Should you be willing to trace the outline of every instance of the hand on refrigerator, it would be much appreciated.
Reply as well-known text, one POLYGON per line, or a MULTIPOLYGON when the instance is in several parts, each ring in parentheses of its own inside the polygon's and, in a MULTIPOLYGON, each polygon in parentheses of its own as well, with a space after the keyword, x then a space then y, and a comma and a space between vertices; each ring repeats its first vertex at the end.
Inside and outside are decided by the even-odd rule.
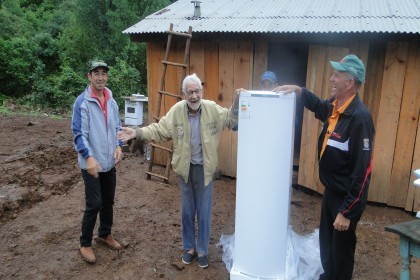
POLYGON ((247 91, 247 90, 243 88, 239 88, 235 90, 236 94, 239 95, 241 94, 239 93, 243 91, 247 91))
POLYGON ((240 93, 243 91, 248 91, 242 88, 238 88, 240 89, 236 89, 236 96, 234 102, 232 106, 233 108, 233 112, 234 112, 236 116, 239 110, 239 103, 240 93))
POLYGON ((273 90, 273 92, 280 93, 289 94, 293 92, 299 97, 302 92, 302 88, 296 85, 283 85, 281 86, 275 87, 273 90))

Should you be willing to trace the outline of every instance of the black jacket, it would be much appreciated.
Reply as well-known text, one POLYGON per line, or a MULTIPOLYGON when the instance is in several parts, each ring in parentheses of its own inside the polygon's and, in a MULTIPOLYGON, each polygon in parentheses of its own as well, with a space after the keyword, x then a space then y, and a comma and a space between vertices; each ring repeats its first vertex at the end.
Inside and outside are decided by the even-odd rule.
POLYGON ((321 181, 327 190, 333 193, 344 197, 344 201, 339 210, 344 216, 350 219, 357 218, 361 216, 366 204, 372 167, 372 148, 374 133, 374 126, 370 113, 357 94, 345 110, 339 117, 338 121, 334 130, 331 134, 321 159, 319 158, 324 138, 328 128, 328 119, 332 114, 334 98, 322 100, 307 89, 303 88, 302 93, 302 98, 305 107, 315 113, 315 117, 324 123, 318 142, 319 176, 321 181))

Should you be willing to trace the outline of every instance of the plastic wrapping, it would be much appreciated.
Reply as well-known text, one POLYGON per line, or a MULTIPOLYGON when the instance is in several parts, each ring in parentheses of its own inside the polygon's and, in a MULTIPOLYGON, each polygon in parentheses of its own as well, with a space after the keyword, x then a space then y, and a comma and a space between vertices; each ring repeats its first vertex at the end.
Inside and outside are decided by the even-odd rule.
POLYGON ((218 244, 215 246, 220 247, 224 248, 223 249, 222 261, 225 263, 226 269, 230 272, 231 269, 233 264, 234 242, 234 234, 232 235, 228 235, 222 234, 218 244))
MULTIPOLYGON (((289 227, 287 235, 287 246, 286 269, 286 280, 309 280, 318 279, 320 275, 323 271, 320 259, 319 244, 319 232, 317 228, 313 233, 303 236, 296 233, 289 227)), ((218 244, 216 246, 223 248, 222 260, 225 264, 226 268, 230 272, 233 264, 234 240, 234 235, 228 235, 222 234, 218 244)))

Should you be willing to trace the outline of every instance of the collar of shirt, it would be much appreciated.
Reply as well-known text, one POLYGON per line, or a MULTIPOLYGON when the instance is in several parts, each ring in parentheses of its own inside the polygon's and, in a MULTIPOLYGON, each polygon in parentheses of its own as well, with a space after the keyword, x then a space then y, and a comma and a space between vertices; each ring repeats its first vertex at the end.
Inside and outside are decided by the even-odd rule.
POLYGON ((356 94, 355 94, 347 100, 341 107, 337 109, 337 105, 338 101, 336 100, 334 100, 332 104, 333 104, 333 109, 331 117, 336 117, 344 112, 345 110, 353 100, 355 98, 356 94))
POLYGON ((194 114, 191 112, 189 107, 188 106, 187 104, 187 109, 188 117, 193 117, 191 118, 195 117, 200 116, 201 112, 201 104, 200 106, 196 113, 194 114))
POLYGON ((92 89, 91 87, 90 89, 90 96, 93 98, 97 99, 98 101, 104 116, 105 123, 107 124, 107 103, 110 98, 110 94, 108 90, 105 87, 103 92, 104 96, 104 101, 103 103, 97 98, 92 89))
MULTIPOLYGON (((104 88, 103 93, 105 98, 105 102, 107 102, 109 100, 110 96, 110 94, 107 88, 104 88)), ((89 87, 90 91, 90 97, 98 99, 94 93, 91 87, 89 87)))

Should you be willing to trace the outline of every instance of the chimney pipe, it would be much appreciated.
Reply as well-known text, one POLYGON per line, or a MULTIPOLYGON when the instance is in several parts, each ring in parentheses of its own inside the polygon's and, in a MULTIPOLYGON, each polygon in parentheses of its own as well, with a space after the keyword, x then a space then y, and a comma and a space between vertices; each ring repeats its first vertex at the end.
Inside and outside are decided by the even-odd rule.
POLYGON ((201 15, 201 10, 200 5, 201 1, 191 1, 191 3, 194 3, 194 17, 200 17, 201 15))

